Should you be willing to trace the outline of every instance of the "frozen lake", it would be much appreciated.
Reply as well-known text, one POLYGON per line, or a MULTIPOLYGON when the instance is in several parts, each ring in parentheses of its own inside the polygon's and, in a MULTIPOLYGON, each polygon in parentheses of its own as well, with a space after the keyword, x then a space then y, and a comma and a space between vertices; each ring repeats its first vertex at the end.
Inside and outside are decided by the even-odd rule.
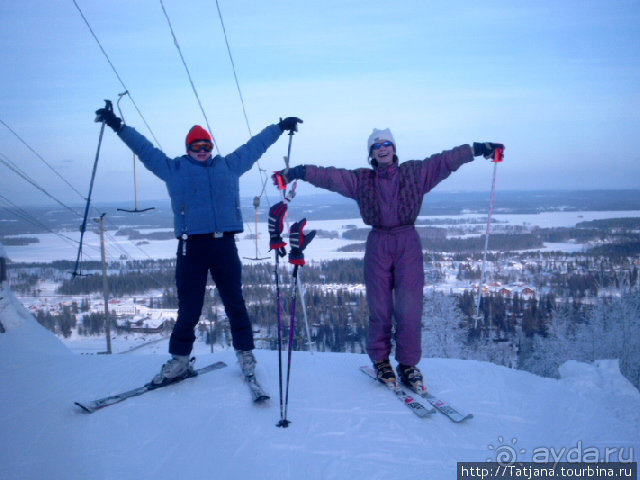
MULTIPOLYGON (((48 262, 56 260, 70 260, 75 261, 80 233, 64 231, 62 235, 50 234, 24 235, 30 237, 37 237, 40 242, 23 246, 5 246, 6 253, 12 262, 48 262)), ((562 227, 572 227, 581 222, 600 219, 628 217, 640 217, 640 210, 625 211, 557 211, 532 214, 494 214, 491 222, 517 226, 562 227)), ((340 238, 343 232, 354 227, 366 227, 360 218, 309 221, 304 231, 319 230, 338 233, 339 238, 329 238, 317 237, 305 251, 305 256, 308 261, 318 261, 362 257, 363 252, 339 252, 338 248, 357 242, 340 238)), ((125 255, 128 259, 154 259, 175 257, 178 242, 174 239, 165 240, 131 241, 122 236, 114 236, 111 230, 107 236, 107 254, 110 260, 117 260, 125 255)), ((273 254, 268 251, 268 232, 266 222, 258 222, 258 252, 254 238, 248 238, 255 228, 255 222, 245 222, 245 232, 237 236, 237 244, 240 256, 245 259, 262 258, 273 260, 273 254)), ((87 231, 84 239, 83 260, 100 260, 100 238, 95 232, 87 231)), ((547 244, 543 250, 574 252, 582 250, 582 245, 574 243, 547 244)), ((467 219, 473 220, 484 219, 480 214, 467 214, 456 216, 421 216, 418 220, 467 219)), ((138 229, 142 233, 158 232, 154 229, 138 229)), ((291 221, 297 221, 297 218, 287 218, 291 221)))

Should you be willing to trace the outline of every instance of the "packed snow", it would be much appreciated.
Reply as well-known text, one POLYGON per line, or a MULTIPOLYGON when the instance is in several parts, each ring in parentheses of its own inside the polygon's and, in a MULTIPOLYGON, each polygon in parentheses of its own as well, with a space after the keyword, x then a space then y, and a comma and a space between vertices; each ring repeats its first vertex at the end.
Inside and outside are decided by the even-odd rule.
POLYGON ((0 438, 0 478, 5 479, 226 479, 386 479, 456 479, 457 461, 495 461, 498 455, 511 454, 513 460, 581 460, 580 455, 597 451, 602 459, 636 461, 640 450, 640 393, 622 376, 614 359, 588 364, 570 361, 562 366, 559 381, 483 362, 442 359, 423 359, 420 366, 433 393, 474 418, 457 425, 438 413, 424 420, 417 417, 382 386, 363 375, 357 367, 369 363, 366 355, 293 352, 288 429, 275 427, 279 419, 277 351, 257 350, 257 376, 273 398, 265 405, 253 405, 232 351, 210 352, 210 346, 196 342, 197 365, 201 366, 222 359, 229 367, 110 406, 89 416, 73 405, 76 400, 89 400, 137 387, 148 381, 166 359, 166 340, 122 355, 81 355, 72 352, 53 335, 39 325, 4 283, 0 293, 0 319, 7 332, 0 334, 0 395, 2 434, 0 438))

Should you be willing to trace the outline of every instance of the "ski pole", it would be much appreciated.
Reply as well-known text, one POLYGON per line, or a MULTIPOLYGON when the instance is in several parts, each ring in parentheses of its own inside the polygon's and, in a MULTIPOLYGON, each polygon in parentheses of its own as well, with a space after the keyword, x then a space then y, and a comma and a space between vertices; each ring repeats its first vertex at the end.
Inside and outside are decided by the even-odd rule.
MULTIPOLYGON (((292 140, 294 133, 293 129, 289 131, 289 137, 287 151, 287 155, 283 157, 285 164, 284 175, 286 176, 288 174, 290 163, 290 156, 291 152, 292 140)), ((283 200, 286 201, 291 201, 295 195, 295 181, 293 188, 293 193, 289 192, 289 195, 287 192, 287 186, 285 182, 279 182, 277 186, 280 191, 281 189, 283 200)))
POLYGON ((298 265, 295 265, 292 276, 293 281, 291 301, 289 332, 287 358, 287 370, 284 400, 281 410, 281 419, 277 426, 285 428, 291 423, 287 418, 288 411, 290 378, 292 359, 293 341, 295 333, 295 320, 296 308, 298 265))
POLYGON ((494 164, 491 190, 487 223, 485 234, 485 240, 482 265, 481 279, 478 288, 478 296, 476 300, 476 310, 474 328, 477 328, 478 321, 480 317, 480 304, 483 286, 485 281, 486 271, 486 265, 491 223, 491 219, 495 204, 496 186, 496 180, 497 164, 503 161, 504 148, 496 148, 494 158, 492 161, 494 164))
POLYGON ((270 250, 274 250, 275 262, 274 276, 276 285, 277 309, 277 322, 278 359, 279 381, 280 409, 281 419, 277 426, 287 427, 289 423, 284 420, 286 416, 284 403, 283 386, 282 338, 282 304, 279 277, 279 258, 286 256, 285 243, 282 237, 282 232, 284 225, 284 220, 288 210, 287 201, 282 201, 270 207, 268 220, 268 224, 270 240, 270 250))
MULTIPOLYGON (((90 207, 91 197, 98 163, 102 140, 106 124, 106 121, 102 120, 100 129, 97 149, 94 162, 90 183, 88 196, 87 196, 83 220, 80 230, 80 240, 78 248, 77 256, 72 277, 74 278, 80 274, 78 270, 82 251, 83 239, 86 228, 88 214, 90 207)), ((105 100, 105 108, 108 110, 113 110, 113 106, 111 100, 105 100)))
POLYGON ((313 350, 312 346, 314 342, 312 341, 311 336, 308 319, 306 307, 305 296, 305 291, 301 279, 299 272, 297 279, 298 286, 298 290, 304 318, 305 324, 306 333, 309 347, 309 352, 313 355, 313 350))
POLYGON ((286 419, 286 412, 283 394, 283 373, 282 350, 282 330, 283 326, 282 321, 282 304, 279 283, 278 265, 279 263, 279 253, 276 249, 275 256, 275 279, 276 285, 277 307, 278 331, 278 343, 279 387, 280 415, 281 419, 277 426, 280 427, 287 427, 289 422, 286 419))

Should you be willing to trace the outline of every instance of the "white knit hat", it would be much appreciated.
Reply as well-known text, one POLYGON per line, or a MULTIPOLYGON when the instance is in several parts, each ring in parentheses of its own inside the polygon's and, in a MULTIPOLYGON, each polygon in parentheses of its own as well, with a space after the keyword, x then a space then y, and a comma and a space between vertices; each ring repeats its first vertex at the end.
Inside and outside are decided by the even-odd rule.
POLYGON ((374 143, 379 143, 384 141, 388 141, 392 142, 395 147, 395 140, 391 132, 388 128, 382 130, 374 128, 371 134, 368 139, 367 150, 369 153, 371 150, 371 148, 374 143))

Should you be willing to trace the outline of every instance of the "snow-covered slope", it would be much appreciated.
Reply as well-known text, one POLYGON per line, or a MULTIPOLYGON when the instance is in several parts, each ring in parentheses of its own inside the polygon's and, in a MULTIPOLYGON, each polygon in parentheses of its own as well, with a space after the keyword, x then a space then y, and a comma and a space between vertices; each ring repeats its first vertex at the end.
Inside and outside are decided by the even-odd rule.
POLYGON ((148 381, 166 359, 166 343, 159 354, 137 350, 135 354, 110 355, 74 355, 24 311, 11 292, 0 291, 0 317, 8 332, 0 335, 0 479, 253 479, 455 479, 456 462, 496 460, 496 455, 506 452, 525 462, 548 451, 549 457, 580 451, 615 451, 611 459, 637 460, 640 449, 640 395, 619 373, 615 361, 588 365, 571 361, 562 368, 562 380, 547 379, 482 362, 435 359, 424 359, 420 365, 433 392, 475 417, 464 424, 455 424, 439 413, 425 420, 416 417, 383 387, 365 377, 357 368, 368 362, 366 356, 347 354, 313 354, 294 352, 289 411, 290 428, 276 428, 279 419, 277 352, 257 351, 259 377, 273 397, 269 405, 253 406, 232 352, 208 353, 204 345, 196 351, 199 366, 222 358, 228 367, 87 415, 80 413, 73 403, 130 389, 148 381))

